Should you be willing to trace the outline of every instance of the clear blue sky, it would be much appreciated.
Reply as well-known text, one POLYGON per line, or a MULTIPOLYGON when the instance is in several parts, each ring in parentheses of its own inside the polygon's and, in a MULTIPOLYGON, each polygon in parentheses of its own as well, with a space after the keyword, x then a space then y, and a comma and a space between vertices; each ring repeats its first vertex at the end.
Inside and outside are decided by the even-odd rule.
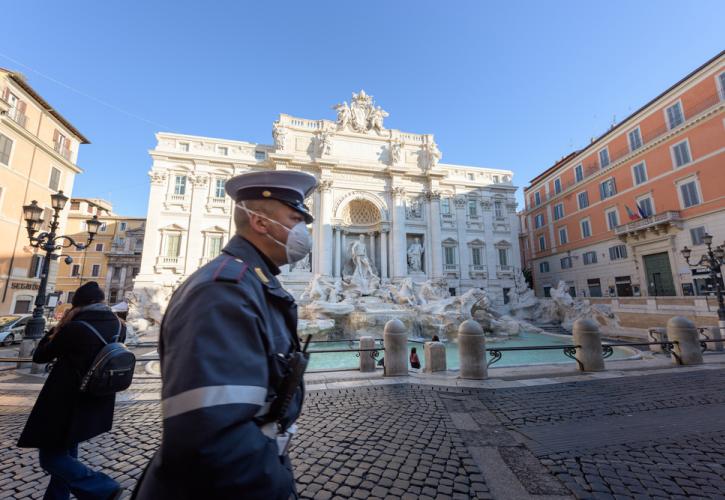
POLYGON ((93 142, 82 147, 78 162, 86 171, 78 177, 73 195, 109 198, 118 214, 147 215, 149 153, 158 130, 270 143, 272 123, 280 112, 314 119, 335 117, 330 106, 364 87, 390 115, 385 125, 410 132, 435 134, 446 162, 513 169, 519 187, 556 160, 606 130, 615 116, 620 120, 725 47, 725 2, 699 0, 694 2, 652 1, 402 1, 250 2, 228 1, 86 1, 60 2, 25 0, 3 3, 3 27, 0 31, 0 66, 23 71, 31 84, 93 142), (30 68, 64 84, 47 79, 30 68))

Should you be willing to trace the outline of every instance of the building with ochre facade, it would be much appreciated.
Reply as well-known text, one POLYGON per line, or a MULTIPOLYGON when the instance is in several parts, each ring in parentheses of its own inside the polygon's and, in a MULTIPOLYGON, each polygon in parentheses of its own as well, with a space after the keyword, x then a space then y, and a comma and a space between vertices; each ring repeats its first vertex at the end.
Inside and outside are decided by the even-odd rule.
POLYGON ((525 191, 525 209, 522 214, 524 253, 529 259, 537 295, 544 296, 561 281, 566 282, 573 296, 682 296, 707 294, 713 290, 707 270, 689 267, 679 252, 686 246, 692 249, 695 261, 706 251, 703 238, 706 233, 713 236, 715 245, 721 244, 725 237, 725 52, 711 59, 584 148, 565 157, 533 179, 525 191))

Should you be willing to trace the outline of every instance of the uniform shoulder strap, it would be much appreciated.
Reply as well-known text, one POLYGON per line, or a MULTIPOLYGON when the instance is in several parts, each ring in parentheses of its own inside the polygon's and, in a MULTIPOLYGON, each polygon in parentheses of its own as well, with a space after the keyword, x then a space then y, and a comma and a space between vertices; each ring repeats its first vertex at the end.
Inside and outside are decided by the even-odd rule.
POLYGON ((230 255, 226 255, 219 261, 211 279, 214 281, 228 282, 235 283, 239 283, 249 267, 243 260, 230 255))

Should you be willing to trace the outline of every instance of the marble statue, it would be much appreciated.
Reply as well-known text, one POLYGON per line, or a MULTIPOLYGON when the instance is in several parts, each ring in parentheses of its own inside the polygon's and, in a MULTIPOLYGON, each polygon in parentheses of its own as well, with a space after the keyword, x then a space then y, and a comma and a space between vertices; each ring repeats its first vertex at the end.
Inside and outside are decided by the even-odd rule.
POLYGON ((318 143, 318 154, 320 157, 332 154, 332 133, 325 131, 320 133, 317 139, 318 143))
POLYGON ((384 128, 384 118, 390 115, 379 106, 375 106, 373 98, 362 90, 358 93, 353 93, 350 105, 345 101, 332 107, 337 111, 337 125, 338 129, 345 129, 349 127, 356 132, 365 133, 372 130, 380 133, 384 128))
POLYGON ((339 129, 345 129, 350 124, 351 116, 351 110, 346 101, 343 102, 332 107, 337 111, 337 124, 339 129))
POLYGON ((357 241, 353 242, 350 248, 350 258, 352 262, 354 270, 353 273, 353 278, 360 280, 367 281, 376 276, 367 255, 367 248, 364 234, 360 234, 357 241))
POLYGON ((291 271, 310 271, 311 269, 310 257, 311 255, 309 252, 303 259, 291 265, 291 271))
POLYGON ((379 106, 376 107, 372 107, 370 111, 369 124, 369 129, 376 130, 374 131, 381 132, 383 129, 383 121, 385 117, 390 115, 379 106))
POLYGON ((287 132, 278 122, 273 123, 273 131, 272 133, 276 150, 284 150, 286 142, 287 132))
POLYGON ((429 171, 434 168, 435 168, 439 161, 443 157, 436 143, 432 140, 424 145, 424 151, 423 164, 424 170, 429 171))
POLYGON ((390 157, 391 165, 395 165, 400 163, 402 159, 402 144, 398 141, 394 141, 390 147, 390 157))
POLYGON ((414 238, 413 243, 408 247, 407 251, 408 267, 408 271, 412 273, 417 273, 422 272, 422 256, 424 252, 424 249, 420 242, 419 238, 414 238))

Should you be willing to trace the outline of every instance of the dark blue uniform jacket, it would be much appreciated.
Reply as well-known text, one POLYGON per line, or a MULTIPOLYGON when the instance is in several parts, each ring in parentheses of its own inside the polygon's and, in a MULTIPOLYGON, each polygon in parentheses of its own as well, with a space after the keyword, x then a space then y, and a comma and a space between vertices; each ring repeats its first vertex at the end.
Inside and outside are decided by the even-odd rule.
MULTIPOLYGON (((287 499, 294 490, 294 481, 288 458, 279 456, 276 441, 260 432, 259 418, 275 395, 274 389, 282 375, 275 367, 274 358, 298 349, 296 305, 292 296, 282 288, 275 276, 280 271, 250 243, 237 235, 230 241, 220 256, 191 275, 173 294, 162 323, 159 344, 163 385, 162 390, 163 433, 161 446, 152 460, 136 492, 136 498, 145 500, 170 499, 287 499)), ((286 415, 286 420, 293 423, 301 410, 303 389, 301 385, 286 415)))

